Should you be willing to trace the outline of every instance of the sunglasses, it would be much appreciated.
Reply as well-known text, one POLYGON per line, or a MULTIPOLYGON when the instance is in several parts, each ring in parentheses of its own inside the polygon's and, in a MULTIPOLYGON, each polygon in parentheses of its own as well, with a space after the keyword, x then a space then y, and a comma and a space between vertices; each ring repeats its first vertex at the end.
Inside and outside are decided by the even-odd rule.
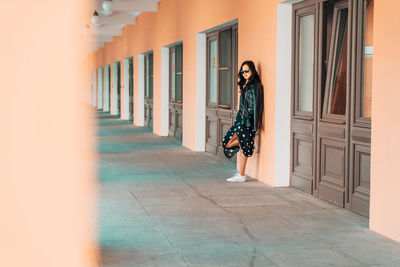
POLYGON ((248 73, 251 71, 248 69, 240 71, 241 74, 248 73))

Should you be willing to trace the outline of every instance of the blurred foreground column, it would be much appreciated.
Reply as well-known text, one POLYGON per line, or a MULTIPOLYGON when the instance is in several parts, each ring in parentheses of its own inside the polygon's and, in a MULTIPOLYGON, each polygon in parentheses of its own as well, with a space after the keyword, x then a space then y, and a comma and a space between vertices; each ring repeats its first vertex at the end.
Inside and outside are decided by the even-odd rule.
POLYGON ((399 108, 400 90, 400 55, 399 51, 400 35, 400 18, 399 14, 400 6, 400 1, 396 0, 381 0, 374 1, 373 56, 372 99, 371 178, 370 229, 390 238, 400 242, 400 214, 398 206, 400 202, 400 176, 398 168, 400 161, 400 112, 399 108))
POLYGON ((85 91, 85 81, 91 62, 86 62, 87 48, 82 41, 78 43, 84 27, 94 9, 89 6, 89 1, 67 0, 19 0, 1 2, 0 31, 1 36, 0 49, 0 113, 2 118, 0 124, 0 266, 9 267, 19 266, 40 267, 67 267, 96 266, 97 251, 95 242, 94 197, 96 192, 95 175, 95 143, 93 132, 94 123, 89 120, 92 111, 89 106, 80 102, 85 91))

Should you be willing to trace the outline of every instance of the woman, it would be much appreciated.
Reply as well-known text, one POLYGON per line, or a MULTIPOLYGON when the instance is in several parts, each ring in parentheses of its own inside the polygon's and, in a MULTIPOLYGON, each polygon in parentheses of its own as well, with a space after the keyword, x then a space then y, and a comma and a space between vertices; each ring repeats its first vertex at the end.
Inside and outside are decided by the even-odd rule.
POLYGON ((235 122, 224 137, 222 143, 224 149, 224 153, 227 158, 230 158, 239 151, 239 172, 232 177, 226 180, 230 182, 246 182, 245 169, 248 157, 252 156, 254 147, 254 143, 255 133, 259 130, 262 125, 263 109, 263 87, 259 76, 252 61, 244 61, 241 66, 238 76, 239 80, 238 84, 240 88, 240 103, 235 122))

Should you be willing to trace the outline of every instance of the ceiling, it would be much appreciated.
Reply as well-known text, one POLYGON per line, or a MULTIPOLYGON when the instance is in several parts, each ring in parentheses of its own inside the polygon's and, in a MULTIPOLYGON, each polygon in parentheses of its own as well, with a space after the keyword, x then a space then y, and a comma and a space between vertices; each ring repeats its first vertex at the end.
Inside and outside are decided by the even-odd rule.
POLYGON ((156 12, 158 8, 158 2, 161 0, 96 0, 97 4, 90 21, 84 29, 84 39, 91 44, 92 51, 90 52, 98 50, 98 48, 104 47, 104 42, 112 42, 114 36, 120 36, 122 33, 122 28, 126 25, 136 25, 136 17, 143 12, 156 12))

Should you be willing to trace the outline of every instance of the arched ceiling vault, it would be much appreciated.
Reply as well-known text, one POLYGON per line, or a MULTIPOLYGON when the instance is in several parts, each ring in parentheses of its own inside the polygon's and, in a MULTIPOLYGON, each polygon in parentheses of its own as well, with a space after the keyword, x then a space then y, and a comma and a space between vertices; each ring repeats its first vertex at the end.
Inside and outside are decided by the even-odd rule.
POLYGON ((114 36, 120 36, 122 33, 122 28, 126 25, 135 25, 137 16, 144 12, 157 12, 158 8, 158 2, 161 0, 97 0, 96 8, 93 12, 93 16, 84 29, 83 38, 90 43, 93 50, 91 52, 96 50, 101 47, 104 47, 104 42, 112 42, 114 36))

